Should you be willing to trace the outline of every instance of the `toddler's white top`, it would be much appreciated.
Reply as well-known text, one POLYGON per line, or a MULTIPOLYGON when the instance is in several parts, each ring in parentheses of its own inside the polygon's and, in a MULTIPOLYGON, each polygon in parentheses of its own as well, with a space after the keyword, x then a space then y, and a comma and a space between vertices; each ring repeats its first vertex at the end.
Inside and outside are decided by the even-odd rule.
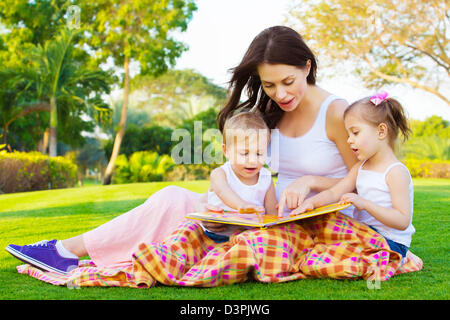
MULTIPOLYGON (((392 201, 390 192, 386 180, 386 175, 392 167, 399 165, 403 166, 409 173, 409 170, 400 162, 393 163, 382 173, 363 169, 364 161, 358 171, 356 183, 356 187, 358 195, 379 205, 388 208, 392 208, 392 201)), ((414 196, 412 179, 410 175, 409 189, 409 193, 411 208, 411 216, 409 226, 404 230, 400 230, 389 227, 386 226, 376 219, 365 210, 354 210, 354 218, 366 224, 375 228, 380 234, 389 239, 409 247, 411 242, 411 238, 415 231, 415 229, 412 224, 413 208, 413 200, 414 196)))
MULTIPOLYGON (((269 166, 273 171, 278 172, 278 176, 276 186, 276 193, 277 199, 279 202, 282 191, 298 178, 306 175, 321 176, 333 178, 342 178, 346 176, 348 171, 343 159, 335 143, 328 138, 326 130, 326 117, 328 108, 331 102, 340 98, 331 94, 325 99, 321 105, 317 116, 313 125, 309 131, 303 135, 298 137, 289 137, 285 136, 277 129, 273 129, 271 133, 271 141, 268 150, 268 155, 267 160, 269 166)), ((352 206, 340 211, 351 217, 353 212, 354 207, 352 206)), ((313 196, 317 192, 311 192, 307 197, 313 196)), ((286 209, 285 216, 291 211, 286 209)))
MULTIPOLYGON (((253 204, 256 206, 260 206, 264 207, 264 202, 265 196, 270 186, 272 180, 271 173, 269 170, 263 167, 260 171, 257 183, 253 185, 247 185, 240 181, 232 169, 231 165, 228 161, 220 167, 224 170, 228 184, 234 192, 245 201, 253 204)), ((232 211, 237 211, 233 209, 224 204, 222 200, 216 195, 214 191, 208 190, 208 204, 210 204, 225 210, 232 211)), ((226 231, 222 232, 214 232, 218 234, 229 236, 238 228, 244 228, 241 226, 234 226, 230 225, 226 231)))

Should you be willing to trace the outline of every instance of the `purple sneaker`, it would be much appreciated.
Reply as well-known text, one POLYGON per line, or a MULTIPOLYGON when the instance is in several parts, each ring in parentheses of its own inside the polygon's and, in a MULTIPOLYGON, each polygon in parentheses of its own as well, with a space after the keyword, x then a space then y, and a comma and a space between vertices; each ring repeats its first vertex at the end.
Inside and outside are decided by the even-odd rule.
POLYGON ((29 245, 20 246, 12 244, 8 245, 5 249, 13 256, 22 261, 44 270, 58 273, 67 274, 72 270, 78 267, 78 259, 66 258, 59 255, 55 246, 57 240, 55 239, 50 241, 45 240, 29 245))

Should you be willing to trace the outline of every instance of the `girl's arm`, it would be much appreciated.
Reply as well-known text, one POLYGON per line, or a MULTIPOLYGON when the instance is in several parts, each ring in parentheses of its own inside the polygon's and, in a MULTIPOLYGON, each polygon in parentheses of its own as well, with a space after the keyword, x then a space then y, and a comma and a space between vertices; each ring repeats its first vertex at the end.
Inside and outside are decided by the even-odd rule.
POLYGON ((264 201, 265 213, 265 214, 272 215, 276 215, 277 213, 277 207, 276 209, 277 202, 274 184, 271 180, 271 185, 266 193, 264 201))
POLYGON ((389 227, 400 230, 404 230, 409 226, 411 217, 411 207, 409 193, 409 185, 410 181, 409 174, 403 167, 397 166, 389 171, 386 177, 386 182, 390 191, 392 202, 392 208, 387 208, 379 205, 367 199, 362 198, 355 194, 346 194, 342 197, 342 201, 352 202, 355 207, 361 210, 365 210, 380 222, 389 227))
POLYGON ((352 191, 355 189, 358 170, 361 164, 362 163, 356 163, 347 175, 347 176, 343 178, 336 184, 329 189, 323 191, 319 193, 314 196, 307 199, 297 208, 292 211, 290 215, 295 215, 300 214, 306 211, 332 203, 338 202, 344 194, 352 191))
MULTIPOLYGON (((326 130, 328 138, 335 143, 339 151, 348 170, 350 170, 358 161, 352 150, 350 148, 347 142, 348 135, 344 125, 343 114, 348 105, 344 100, 336 100, 330 104, 327 112, 326 123, 326 130)), ((342 180, 341 178, 331 178, 319 176, 303 176, 295 181, 284 190, 280 198, 279 209, 279 215, 282 215, 285 206, 290 209, 294 209, 301 205, 308 194, 312 191, 321 192, 332 187, 342 180)))

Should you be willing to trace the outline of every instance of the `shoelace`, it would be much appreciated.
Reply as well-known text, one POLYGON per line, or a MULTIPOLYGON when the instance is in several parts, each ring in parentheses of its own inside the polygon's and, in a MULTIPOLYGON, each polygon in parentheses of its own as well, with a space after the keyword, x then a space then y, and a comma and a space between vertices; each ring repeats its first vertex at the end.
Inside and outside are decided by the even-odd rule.
POLYGON ((39 246, 47 246, 47 245, 49 241, 50 240, 44 240, 28 245, 30 246, 34 246, 32 247, 39 246))

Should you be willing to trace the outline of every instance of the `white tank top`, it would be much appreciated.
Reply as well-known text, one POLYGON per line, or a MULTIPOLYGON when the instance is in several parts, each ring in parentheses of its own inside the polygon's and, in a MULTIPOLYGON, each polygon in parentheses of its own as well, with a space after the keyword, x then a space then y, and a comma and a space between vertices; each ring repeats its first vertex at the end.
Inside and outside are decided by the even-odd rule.
MULTIPOLYGON (((403 166, 409 173, 409 170, 400 162, 393 163, 382 173, 363 169, 364 161, 358 171, 356 183, 356 187, 358 195, 379 205, 388 208, 392 208, 392 201, 390 192, 386 180, 386 175, 392 167, 399 165, 403 166)), ((409 192, 411 208, 411 217, 409 225, 405 230, 400 230, 388 227, 383 224, 367 212, 364 210, 354 210, 354 218, 366 224, 375 228, 380 234, 389 239, 404 245, 410 247, 412 235, 414 234, 415 230, 412 224, 414 192, 412 180, 410 175, 409 192)))
MULTIPOLYGON (((232 169, 231 165, 228 161, 221 166, 225 173, 227 181, 232 190, 234 191, 244 200, 255 205, 264 207, 265 196, 269 188, 272 181, 271 171, 263 167, 260 171, 257 183, 253 185, 247 185, 240 181, 232 169)), ((224 204, 220 198, 212 191, 208 190, 208 204, 210 204, 225 210, 236 211, 233 209, 224 204)), ((229 226, 227 230, 223 232, 214 232, 218 234, 229 236, 238 228, 244 228, 241 226, 229 226)), ((203 225, 201 225, 204 229, 203 225)))
MULTIPOLYGON (((322 103, 314 123, 310 130, 303 135, 298 137, 286 137, 277 129, 273 129, 271 133, 271 140, 268 151, 267 161, 270 168, 279 174, 276 185, 276 192, 277 200, 279 201, 282 191, 293 182, 297 179, 305 175, 323 176, 333 178, 341 178, 346 176, 348 171, 343 159, 335 143, 328 138, 326 130, 326 117, 328 108, 331 102, 340 98, 331 94, 322 103)), ((343 213, 351 217, 355 207, 351 206, 341 211, 343 213)), ((315 192, 311 192, 308 197, 314 196, 315 192)), ((284 210, 286 215, 291 210, 284 210)))

